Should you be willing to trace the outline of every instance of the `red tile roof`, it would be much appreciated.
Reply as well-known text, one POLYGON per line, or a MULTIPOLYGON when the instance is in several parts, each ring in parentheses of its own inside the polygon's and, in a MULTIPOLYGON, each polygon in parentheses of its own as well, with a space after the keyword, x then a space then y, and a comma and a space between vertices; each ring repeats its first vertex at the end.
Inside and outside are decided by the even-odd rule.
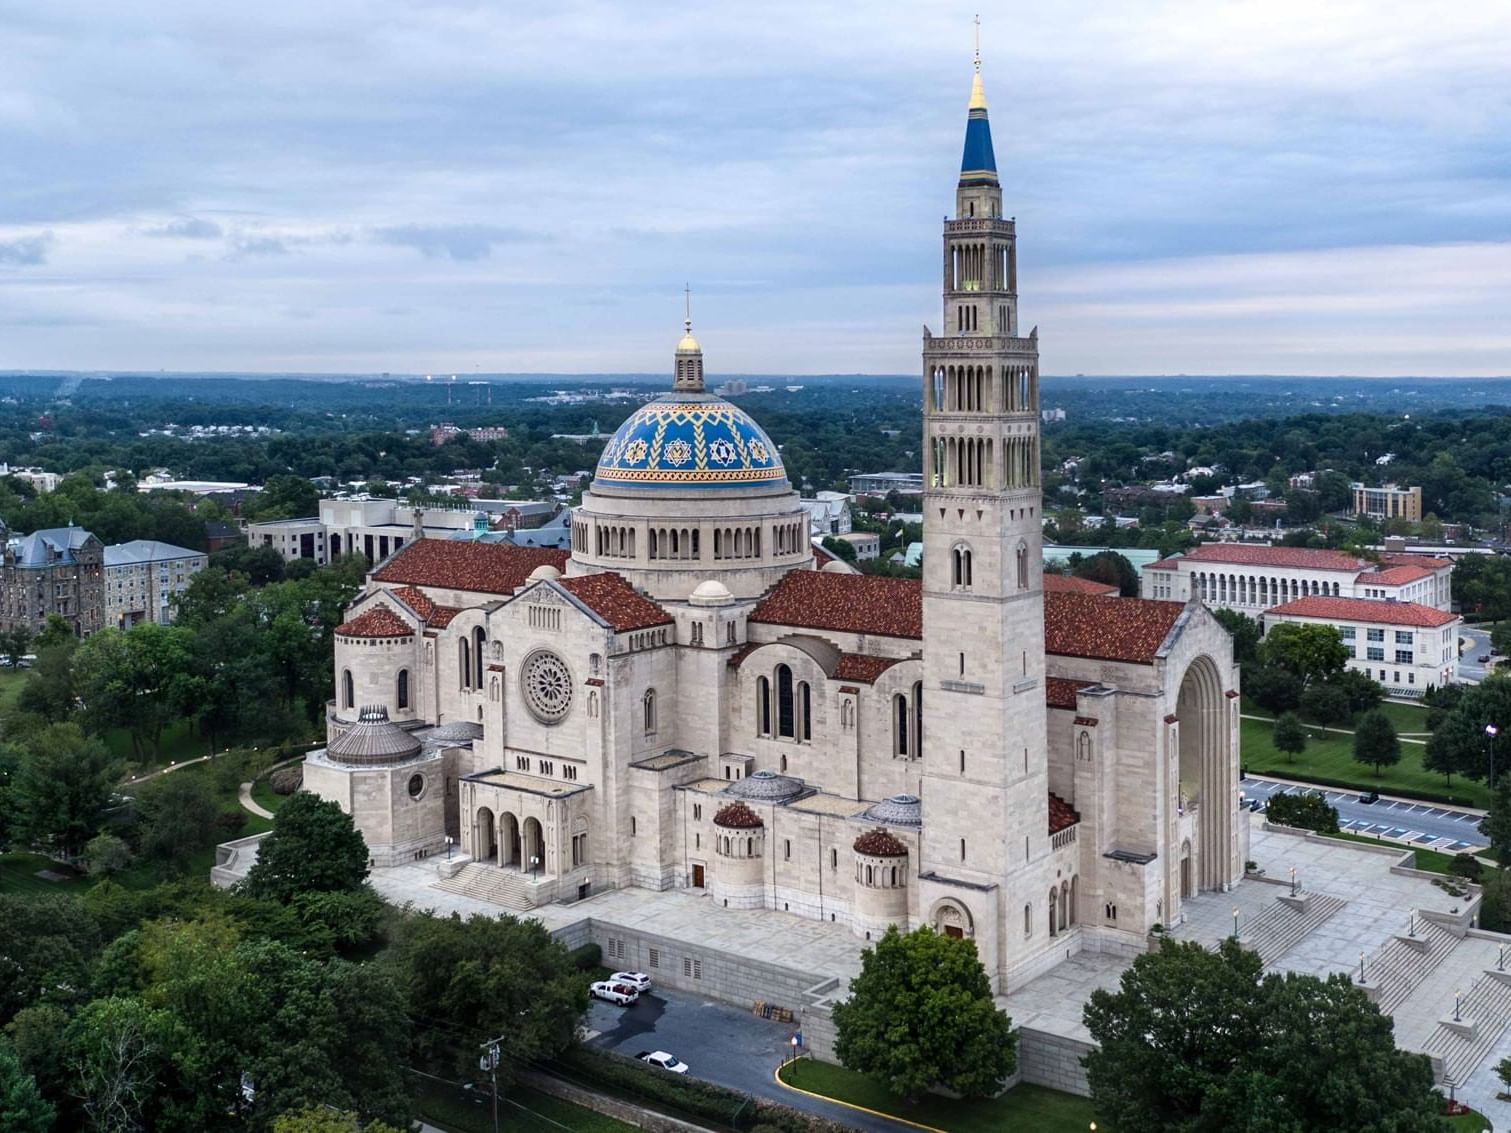
POLYGON ((524 584, 533 570, 544 564, 564 570, 569 552, 555 548, 523 547, 505 543, 484 543, 424 538, 409 543, 386 562, 373 576, 375 580, 483 593, 508 594, 524 584))
POLYGON ((1049 833, 1052 835, 1080 822, 1080 817, 1077 811, 1069 804, 1051 791, 1048 796, 1049 806, 1049 833))
POLYGON ((1455 565, 1452 559, 1429 555, 1408 553, 1385 553, 1380 556, 1382 564, 1390 566, 1408 565, 1422 567, 1431 571, 1436 572, 1455 565))
POLYGON ((673 619, 653 601, 641 594, 619 574, 611 572, 558 579, 558 584, 603 618, 618 632, 623 632, 672 623, 673 619))
POLYGON ((843 653, 832 676, 836 679, 856 681, 869 684, 873 683, 888 669, 898 663, 900 659, 852 653, 843 653))
POLYGON ((864 633, 907 638, 922 638, 921 582, 917 580, 796 570, 788 572, 755 608, 748 620, 756 622, 842 632, 864 633))
POLYGON ((1043 578, 1043 590, 1047 593, 1078 593, 1097 596, 1117 596, 1120 592, 1119 587, 1087 579, 1050 573, 1044 573, 1043 578))
POLYGON ((1078 594, 1050 594, 1044 597, 1045 649, 1050 654, 1146 664, 1152 664, 1157 652, 1185 608, 1183 603, 1132 598, 1105 599, 1078 594))
POLYGON ((862 834, 854 840, 853 847, 855 852, 877 857, 893 857, 906 856, 908 852, 906 845, 885 829, 873 829, 862 834))
POLYGON ((1191 548, 1178 562, 1203 562, 1295 568, 1328 571, 1345 571, 1356 573, 1369 567, 1369 563, 1337 550, 1273 546, 1233 543, 1210 543, 1191 548))
POLYGON ((1047 677, 1045 683, 1046 703, 1048 707, 1074 710, 1077 706, 1077 693, 1080 689, 1092 686, 1096 682, 1054 677, 1047 677))
POLYGON ((814 569, 819 569, 831 562, 836 561, 836 557, 820 545, 815 544, 812 548, 814 559, 814 569))
POLYGON ((428 621, 437 609, 436 604, 421 591, 411 586, 404 586, 388 591, 392 596, 400 600, 423 619, 428 621))
POLYGON ((445 628, 456 616, 462 612, 461 608, 445 606, 434 605, 430 616, 427 620, 427 625, 434 628, 445 628))
POLYGON ((388 605, 378 601, 355 618, 336 627, 335 633, 341 636, 363 638, 395 638, 412 636, 415 629, 388 605))
POLYGON ((1417 603, 1338 597, 1309 596, 1270 608, 1266 614, 1288 615, 1338 621, 1351 621, 1428 628, 1439 627, 1457 620, 1457 615, 1417 603))
POLYGON ((753 829, 763 827, 763 821, 745 802, 733 802, 721 808, 714 816, 714 824, 721 827, 741 829, 753 829))
POLYGON ((1376 584, 1390 586, 1401 585, 1431 577, 1436 573, 1429 569, 1412 565, 1394 565, 1373 571, 1361 572, 1355 581, 1364 585, 1376 584))
POLYGON ((1147 570, 1171 570, 1178 569, 1180 565, 1181 559, 1177 557, 1159 560, 1149 564, 1142 569, 1147 570))

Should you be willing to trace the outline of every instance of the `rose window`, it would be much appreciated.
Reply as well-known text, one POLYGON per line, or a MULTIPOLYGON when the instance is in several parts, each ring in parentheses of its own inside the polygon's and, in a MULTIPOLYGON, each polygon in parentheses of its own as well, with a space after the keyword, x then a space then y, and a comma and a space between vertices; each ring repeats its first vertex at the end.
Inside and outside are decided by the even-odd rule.
POLYGON ((526 658, 521 670, 521 684, 528 708, 535 717, 545 723, 554 723, 562 719, 570 709, 573 682, 569 669, 561 658, 547 651, 538 651, 526 658))

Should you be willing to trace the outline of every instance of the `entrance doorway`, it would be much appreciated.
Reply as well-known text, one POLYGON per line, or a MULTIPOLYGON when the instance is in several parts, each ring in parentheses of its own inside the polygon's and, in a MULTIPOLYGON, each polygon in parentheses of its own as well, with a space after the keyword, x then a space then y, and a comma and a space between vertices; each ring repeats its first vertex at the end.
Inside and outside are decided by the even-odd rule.
POLYGON ((947 924, 943 926, 943 932, 945 936, 957 939, 963 938, 964 934, 962 927, 954 924, 947 924))
POLYGON ((694 864, 692 867, 692 887, 701 889, 705 887, 705 867, 701 864, 694 864))

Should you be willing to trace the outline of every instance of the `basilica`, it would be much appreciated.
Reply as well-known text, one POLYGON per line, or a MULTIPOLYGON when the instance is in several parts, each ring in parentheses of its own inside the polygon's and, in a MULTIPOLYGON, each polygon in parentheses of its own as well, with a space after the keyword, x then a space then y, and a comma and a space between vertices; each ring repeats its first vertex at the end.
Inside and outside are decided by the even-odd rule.
POLYGON ((570 551, 418 536, 376 565, 337 633, 327 746, 307 756, 305 786, 351 812, 379 868, 428 858, 515 909, 578 901, 608 889, 688 890, 714 908, 774 910, 845 926, 860 940, 919 924, 973 939, 996 989, 1004 992, 1081 950, 1138 954, 1156 925, 1178 922, 1187 897, 1232 886, 1244 873, 1248 826, 1239 820, 1237 672, 1228 635, 1199 603, 1128 598, 1042 571, 1037 330, 1020 334, 1015 221, 1004 213, 978 59, 952 219, 944 221, 942 327, 922 337, 924 555, 921 580, 859 575, 817 547, 777 445, 743 409, 705 390, 703 350, 689 323, 675 353, 670 391, 643 405, 612 436, 570 524, 570 551))

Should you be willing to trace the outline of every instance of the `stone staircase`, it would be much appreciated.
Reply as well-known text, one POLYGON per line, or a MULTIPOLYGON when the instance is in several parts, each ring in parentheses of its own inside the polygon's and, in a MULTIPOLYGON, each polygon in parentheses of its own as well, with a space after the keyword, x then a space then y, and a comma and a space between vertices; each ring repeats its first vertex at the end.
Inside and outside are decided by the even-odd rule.
POLYGON ((1252 923, 1242 937, 1244 947, 1258 953, 1266 967, 1275 962, 1317 927, 1328 920, 1347 904, 1344 899, 1316 892, 1301 891, 1294 896, 1288 894, 1281 897, 1252 923))
POLYGON ((1427 1053, 1441 1060, 1443 1084, 1461 1087, 1495 1044, 1511 1020, 1511 973, 1484 971, 1460 1003, 1460 1023, 1450 1018, 1442 1019, 1425 1045, 1427 1053))
POLYGON ((1460 938, 1451 931, 1429 921, 1423 919, 1414 937, 1394 936, 1379 949, 1366 966, 1367 986, 1374 988, 1374 999, 1382 1013, 1391 1014, 1406 1000, 1427 975, 1437 968, 1459 944, 1460 938))
POLYGON ((516 912, 528 910, 535 904, 531 888, 525 876, 515 870, 475 863, 466 864, 452 876, 436 882, 436 887, 444 891, 499 905, 516 912))

